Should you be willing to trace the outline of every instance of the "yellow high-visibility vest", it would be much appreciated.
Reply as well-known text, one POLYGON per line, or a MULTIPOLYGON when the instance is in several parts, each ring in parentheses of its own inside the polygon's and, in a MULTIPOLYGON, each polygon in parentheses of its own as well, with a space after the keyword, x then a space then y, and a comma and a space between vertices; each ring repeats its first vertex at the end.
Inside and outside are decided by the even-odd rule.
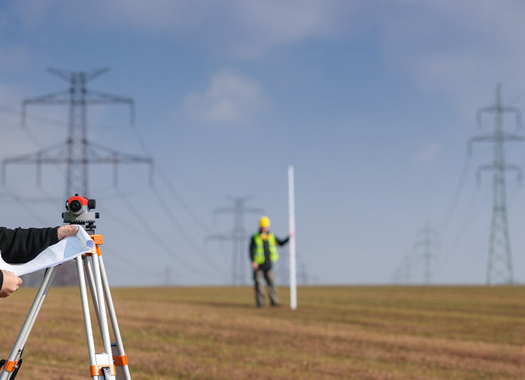
MULTIPOLYGON (((265 261, 264 247, 264 243, 263 239, 260 234, 261 233, 257 233, 253 235, 253 239, 255 243, 254 258, 255 262, 260 265, 264 263, 265 261)), ((270 260, 275 263, 279 258, 275 236, 273 233, 268 233, 267 239, 268 241, 268 246, 270 254, 270 260)))

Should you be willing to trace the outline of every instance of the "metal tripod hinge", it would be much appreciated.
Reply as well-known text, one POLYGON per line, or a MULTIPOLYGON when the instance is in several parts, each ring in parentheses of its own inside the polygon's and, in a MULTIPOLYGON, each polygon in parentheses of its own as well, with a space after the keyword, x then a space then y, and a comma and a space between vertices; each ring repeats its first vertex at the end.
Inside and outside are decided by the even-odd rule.
MULTIPOLYGON (((92 380, 131 380, 127 358, 124 349, 109 285, 100 249, 103 241, 102 235, 91 235, 95 243, 95 248, 89 253, 79 256, 75 259, 78 278, 90 365, 90 375, 92 380), (87 290, 89 286, 93 305, 101 335, 104 352, 96 354, 87 290), (111 343, 108 316, 110 321, 115 342, 111 343)), ((14 380, 22 362, 21 356, 28 338, 51 285, 57 267, 47 268, 41 284, 8 359, 3 361, 0 365, 0 380, 14 380)))

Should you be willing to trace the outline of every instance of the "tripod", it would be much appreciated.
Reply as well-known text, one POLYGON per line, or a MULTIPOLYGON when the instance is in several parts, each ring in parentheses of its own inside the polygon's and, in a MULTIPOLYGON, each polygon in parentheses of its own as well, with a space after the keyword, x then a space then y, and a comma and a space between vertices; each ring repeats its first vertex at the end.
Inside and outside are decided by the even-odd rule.
MULTIPOLYGON (((88 223, 87 231, 95 243, 95 248, 91 251, 75 258, 84 320, 90 365, 90 375, 92 380, 131 380, 128 364, 122 341, 100 248, 103 242, 103 235, 94 235, 94 223, 88 223), (87 290, 88 285, 90 290, 93 306, 97 319, 104 349, 104 353, 95 353, 95 346, 87 290), (108 315, 111 322, 115 342, 111 344, 108 320, 108 315)), ((22 364, 22 354, 27 340, 50 287, 57 267, 47 268, 44 277, 16 341, 7 360, 0 361, 0 380, 14 380, 22 364)))

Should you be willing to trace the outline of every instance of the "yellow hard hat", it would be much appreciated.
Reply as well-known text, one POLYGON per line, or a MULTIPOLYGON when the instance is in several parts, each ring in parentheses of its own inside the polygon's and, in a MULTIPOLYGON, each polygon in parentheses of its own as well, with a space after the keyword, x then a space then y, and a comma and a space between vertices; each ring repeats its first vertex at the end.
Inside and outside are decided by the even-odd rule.
POLYGON ((270 225, 270 219, 266 216, 262 216, 260 219, 259 224, 261 228, 268 228, 270 225))

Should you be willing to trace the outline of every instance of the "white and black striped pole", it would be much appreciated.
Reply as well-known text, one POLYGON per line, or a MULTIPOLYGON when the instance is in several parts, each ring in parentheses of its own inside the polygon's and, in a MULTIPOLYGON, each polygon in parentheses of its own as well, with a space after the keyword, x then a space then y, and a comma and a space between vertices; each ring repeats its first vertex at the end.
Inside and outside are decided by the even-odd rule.
POLYGON ((297 297, 296 274, 296 259, 295 224, 295 216, 294 193, 294 169, 292 165, 289 165, 288 172, 288 179, 289 201, 289 218, 290 240, 290 248, 289 246, 290 254, 290 306, 293 311, 297 308, 297 297))

